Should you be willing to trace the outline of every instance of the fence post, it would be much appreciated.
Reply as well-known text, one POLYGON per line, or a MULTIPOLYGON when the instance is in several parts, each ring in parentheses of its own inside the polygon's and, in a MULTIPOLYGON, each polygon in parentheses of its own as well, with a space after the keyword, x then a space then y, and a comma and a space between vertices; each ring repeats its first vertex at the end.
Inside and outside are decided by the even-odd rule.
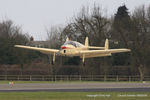
POLYGON ((42 76, 42 80, 44 81, 44 76, 42 76))
POLYGON ((117 83, 119 81, 118 76, 117 74, 116 79, 117 83))
POLYGON ((17 79, 19 82, 20 77, 19 79, 19 74, 17 79))
POLYGON ((105 74, 104 76, 104 81, 108 80, 107 79, 107 76, 105 74))
POLYGON ((63 81, 63 76, 61 75, 60 77, 60 81, 63 81))
POLYGON ((82 78, 80 74, 79 76, 79 80, 82 81, 82 78))
POLYGON ((67 81, 69 81, 69 75, 67 75, 67 81))
POLYGON ((57 81, 57 78, 55 74, 54 79, 55 77, 55 81, 57 81))
POLYGON ((30 74, 30 81, 32 81, 32 76, 30 74))
POLYGON ((93 81, 93 75, 91 75, 91 81, 93 81))
POLYGON ((131 80, 131 76, 129 76, 129 83, 131 80))
POLYGON ((7 73, 5 76, 5 80, 7 80, 7 73))

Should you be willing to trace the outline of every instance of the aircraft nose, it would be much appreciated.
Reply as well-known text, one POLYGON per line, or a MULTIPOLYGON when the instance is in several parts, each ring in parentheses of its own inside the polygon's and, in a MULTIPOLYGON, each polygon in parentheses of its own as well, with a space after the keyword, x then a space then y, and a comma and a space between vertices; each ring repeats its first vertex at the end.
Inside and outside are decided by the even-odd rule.
POLYGON ((61 46, 61 49, 66 49, 68 47, 65 46, 61 46))

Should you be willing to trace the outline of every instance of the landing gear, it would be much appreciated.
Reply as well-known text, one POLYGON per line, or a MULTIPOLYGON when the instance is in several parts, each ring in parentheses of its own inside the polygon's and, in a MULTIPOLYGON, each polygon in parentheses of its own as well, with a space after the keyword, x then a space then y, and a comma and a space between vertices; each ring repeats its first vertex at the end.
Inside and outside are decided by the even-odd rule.
POLYGON ((85 55, 83 53, 82 60, 83 66, 85 66, 85 55))
POLYGON ((66 50, 64 50, 64 55, 66 52, 66 50))
POLYGON ((55 63, 55 59, 56 53, 53 54, 53 60, 52 58, 51 64, 54 65, 55 63))
POLYGON ((52 59, 51 63, 53 66, 55 64, 53 60, 52 59))
POLYGON ((87 65, 85 64, 87 63, 83 62, 83 66, 87 65))

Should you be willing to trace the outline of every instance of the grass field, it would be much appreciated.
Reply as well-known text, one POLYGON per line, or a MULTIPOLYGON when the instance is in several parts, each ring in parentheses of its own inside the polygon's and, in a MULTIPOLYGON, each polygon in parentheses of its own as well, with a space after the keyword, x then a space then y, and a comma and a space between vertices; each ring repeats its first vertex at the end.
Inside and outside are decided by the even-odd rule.
MULTIPOLYGON (((150 92, 0 92, 0 100, 149 100, 150 96, 150 92)), ((15 84, 32 83, 69 83, 67 82, 72 83, 79 82, 83 83, 84 82, 89 83, 89 81, 57 81, 56 82, 48 81, 14 81, 15 84)), ((0 84, 7 84, 11 81, 0 81, 0 84)), ((97 81, 90 81, 91 82, 99 82, 97 81)), ((140 82, 135 82, 138 83, 140 82)))
POLYGON ((149 100, 150 96, 150 93, 146 92, 0 92, 0 100, 149 100))

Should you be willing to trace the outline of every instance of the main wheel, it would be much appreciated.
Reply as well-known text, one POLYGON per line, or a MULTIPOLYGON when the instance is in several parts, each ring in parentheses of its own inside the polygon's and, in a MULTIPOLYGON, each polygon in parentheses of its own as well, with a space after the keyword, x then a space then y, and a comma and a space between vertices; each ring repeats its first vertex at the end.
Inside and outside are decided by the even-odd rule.
POLYGON ((54 65, 54 61, 52 59, 51 64, 54 65))
POLYGON ((83 66, 85 66, 85 62, 83 62, 83 66))

